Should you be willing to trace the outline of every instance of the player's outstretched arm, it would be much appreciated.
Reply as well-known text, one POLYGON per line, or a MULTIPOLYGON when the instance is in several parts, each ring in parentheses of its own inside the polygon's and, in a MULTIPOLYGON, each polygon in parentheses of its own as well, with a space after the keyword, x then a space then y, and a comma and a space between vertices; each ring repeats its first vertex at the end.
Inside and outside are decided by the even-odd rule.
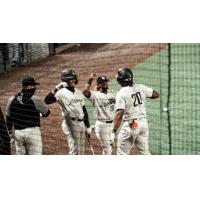
POLYGON ((88 98, 90 97, 90 89, 92 82, 95 78, 97 74, 95 73, 93 73, 89 76, 91 77, 87 80, 87 83, 86 83, 83 91, 83 95, 88 98))
POLYGON ((124 109, 121 109, 117 110, 115 115, 114 120, 113 130, 117 131, 121 124, 125 109, 124 111, 124 109))
POLYGON ((113 131, 112 129, 111 137, 109 141, 110 141, 110 145, 113 146, 115 146, 115 143, 116 133, 121 124, 125 109, 124 111, 124 109, 120 109, 118 110, 117 110, 114 118, 113 131))
POLYGON ((60 83, 49 93, 47 95, 44 100, 45 103, 48 104, 52 104, 56 102, 57 101, 55 97, 55 95, 57 92, 59 90, 63 88, 66 88, 67 87, 67 83, 66 82, 62 82, 60 83))
POLYGON ((151 99, 156 99, 160 97, 160 94, 158 92, 154 91, 153 92, 151 99))

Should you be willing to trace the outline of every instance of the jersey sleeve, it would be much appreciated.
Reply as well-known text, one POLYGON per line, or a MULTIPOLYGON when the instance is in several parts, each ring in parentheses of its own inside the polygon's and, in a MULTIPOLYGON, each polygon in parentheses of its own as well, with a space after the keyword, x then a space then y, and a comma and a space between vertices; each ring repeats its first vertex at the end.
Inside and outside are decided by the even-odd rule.
POLYGON ((95 92, 94 91, 90 91, 90 97, 88 99, 93 102, 95 98, 95 92))
POLYGON ((125 99, 124 99, 122 94, 121 93, 117 93, 116 97, 116 101, 115 110, 124 109, 125 111, 126 104, 125 103, 125 99))
POLYGON ((82 102, 82 106, 85 106, 85 98, 82 94, 82 100, 83 98, 82 102))
POLYGON ((36 96, 32 96, 32 99, 37 110, 41 112, 43 115, 47 114, 48 110, 49 112, 48 106, 43 100, 36 96))
POLYGON ((60 95, 61 97, 60 92, 61 91, 57 91, 55 95, 56 100, 59 101, 60 99, 60 95))
POLYGON ((9 118, 10 114, 10 110, 11 104, 14 98, 15 97, 10 97, 8 100, 7 106, 6 109, 6 116, 8 116, 9 118))
POLYGON ((141 85, 142 89, 144 92, 145 96, 150 98, 151 96, 152 98, 153 93, 153 89, 148 87, 144 85, 141 85))

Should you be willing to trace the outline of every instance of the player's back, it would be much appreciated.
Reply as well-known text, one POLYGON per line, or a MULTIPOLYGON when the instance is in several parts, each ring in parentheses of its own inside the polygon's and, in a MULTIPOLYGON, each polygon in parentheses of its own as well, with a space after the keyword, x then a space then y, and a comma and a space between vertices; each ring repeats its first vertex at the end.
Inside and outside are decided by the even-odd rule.
POLYGON ((116 109, 120 109, 120 103, 121 105, 121 109, 125 109, 124 118, 126 120, 137 119, 146 117, 146 113, 145 102, 146 97, 151 97, 153 92, 153 88, 149 88, 141 84, 135 84, 132 86, 128 86, 120 88, 122 89, 118 92, 117 96, 117 100, 116 109))

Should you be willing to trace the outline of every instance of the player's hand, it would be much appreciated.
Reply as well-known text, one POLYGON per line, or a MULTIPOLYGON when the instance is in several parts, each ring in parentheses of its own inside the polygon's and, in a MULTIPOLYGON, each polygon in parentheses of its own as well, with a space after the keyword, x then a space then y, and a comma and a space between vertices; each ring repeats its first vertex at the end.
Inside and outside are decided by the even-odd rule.
POLYGON ((91 73, 90 76, 90 78, 95 79, 95 78, 97 75, 97 73, 91 73))
POLYGON ((111 146, 116 146, 116 133, 112 131, 111 136, 110 134, 109 142, 111 146))
POLYGON ((11 145, 14 144, 14 135, 11 133, 9 134, 10 142, 11 145))
POLYGON ((90 128, 86 128, 87 135, 88 133, 90 135, 92 133, 92 129, 89 127, 90 128))
POLYGON ((92 132, 92 130, 89 126, 89 128, 87 128, 86 127, 85 132, 87 139, 90 139, 90 136, 92 132))

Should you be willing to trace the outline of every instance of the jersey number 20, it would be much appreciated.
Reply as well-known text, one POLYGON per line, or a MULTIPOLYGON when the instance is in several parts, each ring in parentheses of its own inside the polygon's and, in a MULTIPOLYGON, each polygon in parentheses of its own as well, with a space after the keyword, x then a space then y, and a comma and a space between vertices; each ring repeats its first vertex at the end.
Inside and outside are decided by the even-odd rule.
POLYGON ((139 92, 136 93, 131 95, 131 96, 134 100, 134 104, 133 102, 134 106, 135 107, 139 105, 143 103, 142 102, 141 93, 139 92))

